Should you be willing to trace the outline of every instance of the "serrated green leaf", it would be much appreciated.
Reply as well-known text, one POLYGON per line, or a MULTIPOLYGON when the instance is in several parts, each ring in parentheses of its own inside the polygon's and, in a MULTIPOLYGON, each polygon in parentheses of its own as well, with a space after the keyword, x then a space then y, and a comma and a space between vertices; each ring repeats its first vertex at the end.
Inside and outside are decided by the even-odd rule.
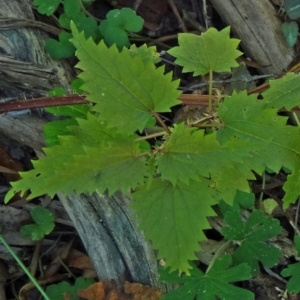
POLYGON ((168 53, 176 57, 175 63, 183 67, 183 72, 194 72, 194 76, 207 74, 211 71, 218 72, 230 72, 231 68, 239 66, 236 60, 242 53, 236 49, 240 41, 239 40, 230 38, 230 26, 218 32, 215 28, 210 28, 200 36, 184 33, 179 35, 179 46, 169 50, 168 53))
POLYGON ((179 277, 177 272, 171 274, 166 270, 160 270, 160 280, 164 282, 173 284, 176 283, 182 284, 180 287, 172 291, 160 298, 162 300, 209 300, 221 299, 236 300, 254 300, 254 293, 230 284, 231 283, 246 280, 251 278, 250 268, 245 263, 232 267, 230 267, 232 260, 228 254, 216 260, 212 268, 205 275, 201 270, 194 266, 189 277, 186 275, 179 277))
POLYGON ((279 79, 271 80, 269 81, 270 87, 269 89, 262 93, 264 99, 263 101, 265 104, 265 108, 276 109, 280 109, 284 107, 289 110, 296 106, 299 106, 299 101, 298 96, 300 92, 300 75, 293 73, 287 73, 285 76, 279 79))
POLYGON ((158 250, 158 258, 166 259, 166 265, 171 267, 171 271, 179 269, 179 272, 184 272, 189 273, 190 266, 187 260, 192 260, 197 259, 194 252, 200 250, 199 241, 207 239, 202 231, 211 227, 206 217, 216 215, 211 206, 218 202, 218 197, 214 190, 209 187, 210 181, 204 179, 200 182, 191 181, 189 185, 182 183, 178 183, 175 187, 168 181, 163 181, 160 179, 153 179, 149 187, 145 185, 139 188, 136 192, 131 195, 134 200, 131 206, 135 211, 139 219, 140 229, 144 230, 146 238, 152 240, 152 247, 158 250))
POLYGON ((131 188, 135 188, 138 184, 143 182, 148 171, 145 156, 139 157, 140 149, 139 143, 135 141, 136 136, 130 136, 117 134, 114 129, 107 129, 106 124, 92 115, 88 115, 88 120, 76 119, 79 125, 71 128, 70 129, 72 136, 63 136, 59 137, 60 145, 44 149, 46 157, 38 161, 33 161, 34 169, 28 172, 20 173, 22 179, 16 182, 12 183, 13 187, 6 196, 6 201, 12 197, 16 191, 21 191, 22 195, 26 190, 30 189, 31 193, 28 198, 29 199, 48 193, 52 198, 58 192, 70 193, 75 190, 79 193, 87 192, 92 193, 97 189, 100 193, 108 190, 111 195, 119 188, 125 193, 131 188), (34 180, 35 184, 31 185, 34 180))
POLYGON ((137 130, 142 131, 150 118, 152 118, 152 111, 161 112, 169 112, 171 107, 181 102, 177 99, 181 93, 177 89, 178 85, 178 81, 172 81, 172 73, 164 74, 164 68, 156 68, 151 62, 145 65, 140 57, 131 58, 129 50, 125 49, 120 53, 114 45, 109 50, 102 41, 97 45, 90 39, 86 41, 82 33, 79 33, 73 23, 72 30, 74 37, 72 40, 77 49, 76 54, 80 61, 77 66, 84 71, 78 76, 86 82, 82 87, 88 94, 87 99, 96 103, 94 110, 100 113, 99 118, 106 122, 108 127, 117 129, 115 130, 131 133, 137 130))
MULTIPOLYGON (((265 109, 266 104, 262 101, 258 101, 254 95, 248 97, 244 92, 239 94, 234 93, 231 97, 226 97, 225 102, 219 105, 219 116, 224 126, 217 131, 217 139, 221 144, 225 144, 232 139, 238 138, 242 140, 248 139, 249 145, 257 142, 257 149, 253 151, 250 159, 245 158, 243 164, 239 164, 240 169, 248 172, 252 169, 259 174, 262 174, 266 167, 277 172, 284 166, 294 171, 288 178, 284 186, 286 193, 284 197, 284 206, 286 207, 295 201, 300 193, 300 151, 299 147, 300 141, 300 128, 285 125, 288 118, 277 115, 277 109, 265 109), (262 147, 259 147, 260 142, 262 147)), ((245 172, 240 172, 240 179, 248 180, 243 174, 245 172)), ((238 185, 235 189, 240 189, 238 185)))
POLYGON ((65 0, 63 1, 64 9, 65 13, 69 16, 74 16, 80 12, 81 10, 80 4, 80 0, 65 0))
POLYGON ((38 206, 34 208, 33 208, 30 213, 35 224, 31 224, 22 226, 20 230, 21 235, 22 235, 35 241, 44 238, 44 236, 50 233, 53 229, 55 224, 54 223, 54 217, 53 213, 49 211, 49 210, 39 206, 38 206))
POLYGON ((276 247, 266 243, 267 240, 279 234, 282 230, 278 220, 264 216, 263 211, 253 211, 247 220, 244 223, 241 218, 240 213, 238 210, 227 211, 223 220, 230 226, 221 228, 221 234, 228 240, 241 242, 239 246, 233 255, 234 264, 238 264, 245 261, 251 268, 253 275, 257 274, 259 271, 259 267, 258 260, 267 267, 272 267, 278 262, 282 252, 276 247))
POLYGON ((118 9, 110 10, 106 16, 106 20, 102 21, 99 28, 101 33, 109 47, 114 44, 115 44, 121 48, 125 46, 128 47, 130 43, 129 42, 128 36, 126 31, 137 32, 141 30, 143 26, 144 21, 141 17, 136 15, 135 11, 129 8, 124 8, 120 10, 118 9))
POLYGON ((70 57, 74 54, 75 50, 75 48, 71 42, 68 40, 73 36, 69 33, 65 32, 61 32, 59 36, 59 41, 52 39, 51 38, 46 40, 45 44, 45 48, 52 58, 57 59, 66 58, 70 57))
POLYGON ((147 47, 145 44, 137 48, 135 44, 129 48, 129 52, 132 58, 139 56, 142 58, 143 62, 145 65, 150 61, 154 62, 152 63, 157 63, 161 61, 160 56, 155 46, 147 47))
POLYGON ((61 282, 57 284, 49 285, 46 289, 46 293, 49 297, 50 299, 61 300, 65 300, 67 296, 69 300, 77 300, 81 299, 77 296, 79 290, 82 290, 88 288, 91 284, 95 283, 95 280, 91 278, 86 279, 82 277, 78 277, 75 282, 73 286, 72 286, 68 283, 64 281, 61 282))
POLYGON ((33 3, 33 5, 37 6, 37 9, 40 14, 45 14, 48 16, 52 15, 56 10, 61 2, 61 0, 34 0, 33 3))
MULTIPOLYGON (((220 167, 225 164, 231 167, 233 162, 242 162, 245 157, 250 153, 251 146, 248 141, 242 142, 237 139, 222 146, 216 141, 216 132, 208 135, 204 135, 204 131, 193 128, 186 128, 183 122, 175 127, 170 137, 164 144, 163 148, 159 150, 159 155, 157 160, 158 172, 160 172, 163 179, 168 179, 175 185, 179 180, 188 183, 189 179, 198 180, 200 176, 208 177, 216 175, 220 173, 220 167)), ((236 191, 234 187, 234 195, 236 191)))

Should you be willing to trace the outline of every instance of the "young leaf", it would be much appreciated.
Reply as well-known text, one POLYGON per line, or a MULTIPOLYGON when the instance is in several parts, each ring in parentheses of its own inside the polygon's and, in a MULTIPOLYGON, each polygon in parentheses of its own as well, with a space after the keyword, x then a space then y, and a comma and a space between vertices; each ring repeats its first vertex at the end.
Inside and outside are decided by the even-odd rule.
POLYGON ((166 265, 171 267, 171 271, 179 269, 179 272, 184 272, 189 273, 190 266, 187 260, 192 260, 197 259, 194 252, 200 250, 199 241, 206 239, 203 230, 210 228, 207 217, 216 215, 211 206, 217 203, 219 199, 213 189, 209 187, 210 181, 204 178, 201 182, 192 181, 187 185, 183 183, 178 183, 175 187, 168 181, 163 181, 160 179, 153 179, 149 188, 145 185, 141 187, 131 196, 135 201, 130 205, 135 211, 140 223, 140 229, 144 230, 146 238, 152 241, 152 245, 154 249, 158 249, 158 258, 166 259, 166 265))
POLYGON ((177 272, 171 273, 171 274, 165 269, 160 271, 160 280, 167 283, 174 284, 182 284, 180 287, 172 291, 160 298, 162 300, 209 300, 219 299, 240 300, 253 300, 255 295, 251 292, 233 285, 230 283, 246 280, 251 278, 251 271, 249 266, 245 263, 232 267, 230 267, 232 260, 230 255, 227 254, 216 260, 212 268, 205 275, 201 270, 194 266, 190 272, 190 276, 182 275, 184 276, 179 277, 177 272))
POLYGON ((230 38, 230 26, 220 31, 218 31, 214 28, 210 28, 200 36, 185 33, 183 34, 179 34, 179 46, 169 50, 168 53, 176 57, 175 63, 183 67, 183 72, 194 72, 194 76, 205 75, 211 71, 218 72, 230 72, 232 67, 238 67, 236 60, 242 53, 236 49, 240 41, 239 40, 230 38))
POLYGON ((28 198, 29 199, 48 193, 51 197, 59 191, 69 193, 75 190, 79 193, 87 192, 92 193, 97 189, 100 193, 108 189, 110 194, 114 193, 117 189, 121 189, 125 193, 131 188, 135 188, 138 183, 142 183, 148 171, 145 157, 138 157, 140 150, 139 143, 135 141, 136 136, 130 136, 117 134, 114 129, 108 129, 105 123, 101 121, 93 115, 88 115, 88 120, 76 119, 79 125, 69 129, 72 135, 59 137, 60 144, 50 148, 44 149, 46 157, 38 161, 33 162, 35 169, 28 172, 21 173, 22 180, 12 183, 13 187, 6 196, 6 201, 12 197, 16 191, 21 191, 22 195, 26 190, 30 189, 31 193, 28 198), (34 180, 35 184, 31 184, 34 180))
MULTIPOLYGON (((247 139, 249 144, 256 143, 257 149, 253 151, 251 159, 245 158, 243 164, 239 164, 240 170, 253 170, 260 174, 264 171, 266 167, 277 173, 283 166, 289 168, 293 173, 289 175, 287 181, 284 186, 286 193, 284 197, 284 206, 286 207, 295 201, 300 193, 300 187, 298 178, 300 177, 300 151, 299 147, 300 141, 300 128, 285 125, 288 118, 277 115, 277 109, 265 109, 265 105, 264 101, 258 101, 254 95, 248 96, 244 92, 240 94, 233 93, 232 97, 226 97, 223 103, 219 105, 219 116, 224 126, 217 131, 217 139, 222 145, 233 139, 238 138, 242 140, 247 139), (261 148, 257 145, 261 144, 261 148)), ((241 171, 239 177, 248 180, 241 171)), ((236 185, 236 189, 240 188, 236 185)))
POLYGON ((118 9, 109 11, 106 16, 106 20, 102 21, 99 28, 101 33, 103 36, 108 46, 115 44, 122 49, 125 45, 127 47, 130 45, 127 33, 126 31, 137 32, 142 31, 144 21, 141 17, 136 15, 135 11, 129 8, 124 8, 120 10, 118 9))
POLYGON ((74 24, 71 25, 74 37, 72 40, 77 49, 76 54, 80 61, 76 66, 84 71, 78 76, 86 82, 82 87, 88 94, 88 100, 96 103, 94 110, 100 113, 99 118, 107 123, 108 127, 130 134, 137 130, 142 131, 149 120, 152 116, 152 111, 161 112, 169 112, 171 107, 181 102, 177 99, 181 93, 177 89, 178 85, 178 81, 172 81, 172 77, 171 72, 165 75, 162 67, 156 69, 152 62, 145 64, 139 56, 132 58, 128 49, 124 48, 120 54, 115 45, 108 49, 102 40, 97 46, 92 39, 85 40, 83 33, 79 33, 74 24))
POLYGON ((54 217, 53 213, 49 211, 49 210, 39 206, 38 206, 34 208, 33 208, 30 213, 35 224, 31 224, 22 226, 20 230, 21 235, 22 235, 35 241, 44 238, 44 236, 48 234, 53 230, 55 225, 54 222, 54 217))
POLYGON ((272 267, 278 262, 282 252, 276 247, 266 243, 267 240, 277 235, 282 231, 282 227, 279 225, 279 221, 273 218, 264 216, 263 211, 253 211, 245 223, 242 221, 239 210, 234 210, 226 212, 224 219, 229 226, 227 227, 223 227, 221 231, 224 237, 228 240, 241 242, 239 246, 233 255, 234 264, 238 264, 245 261, 251 268, 253 274, 256 275, 259 271, 259 267, 258 260, 267 267, 272 267))
POLYGON ((40 14, 45 14, 48 16, 52 15, 56 10, 61 2, 61 0, 34 0, 33 3, 33 5, 37 6, 37 9, 40 14))
MULTIPOLYGON (((300 293, 300 287, 299 283, 300 279, 300 262, 299 262, 292 264, 288 265, 288 267, 282 270, 281 275, 284 277, 291 277, 288 282, 287 285, 287 289, 289 293, 296 294, 300 293)), ((300 250, 300 237, 295 235, 294 242, 296 246, 296 250, 298 251, 299 254, 300 250)))

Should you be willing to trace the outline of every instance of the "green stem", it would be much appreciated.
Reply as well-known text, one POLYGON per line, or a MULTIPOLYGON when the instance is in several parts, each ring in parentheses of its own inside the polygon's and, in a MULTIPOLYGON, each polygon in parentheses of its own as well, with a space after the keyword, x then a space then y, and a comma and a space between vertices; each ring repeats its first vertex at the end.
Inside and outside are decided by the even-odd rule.
POLYGON ((229 246, 231 242, 232 241, 226 241, 216 252, 211 261, 206 271, 206 275, 208 273, 213 266, 215 262, 221 255, 228 246, 229 248, 229 246))
POLYGON ((0 236, 0 240, 7 249, 12 256, 19 265, 27 275, 31 281, 40 292, 46 300, 51 300, 39 284, 37 280, 34 278, 26 267, 16 254, 15 254, 13 250, 5 240, 3 236, 1 234, 0 236))
POLYGON ((213 73, 212 68, 209 72, 209 101, 208 110, 210 114, 212 111, 212 89, 213 77, 213 73))

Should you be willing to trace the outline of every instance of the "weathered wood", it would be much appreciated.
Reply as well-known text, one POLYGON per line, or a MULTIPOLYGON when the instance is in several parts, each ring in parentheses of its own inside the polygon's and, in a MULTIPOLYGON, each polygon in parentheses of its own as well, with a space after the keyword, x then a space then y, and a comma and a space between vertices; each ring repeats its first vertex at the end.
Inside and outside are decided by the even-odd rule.
POLYGON ((283 71, 285 71, 294 58, 295 54, 293 49, 288 47, 281 31, 281 21, 278 17, 275 9, 270 2, 270 0, 251 1, 247 0, 211 0, 212 4, 218 12, 225 23, 231 26, 232 31, 237 38, 241 39, 241 44, 246 54, 264 68, 259 71, 265 74, 279 74, 283 71))
MULTIPOLYGON (((51 89, 56 86, 60 86, 66 89, 69 89, 69 84, 75 73, 66 61, 55 61, 45 52, 44 47, 45 39, 49 36, 44 32, 33 27, 35 22, 32 10, 32 0, 26 0, 21 1, 11 0, 0 0, 0 88, 1 90, 0 97, 18 98, 39 96, 44 95, 51 89), (20 23, 20 19, 25 19, 27 22, 20 23), (32 27, 20 27, 23 24, 32 27)), ((40 27, 39 22, 36 27, 40 27)))

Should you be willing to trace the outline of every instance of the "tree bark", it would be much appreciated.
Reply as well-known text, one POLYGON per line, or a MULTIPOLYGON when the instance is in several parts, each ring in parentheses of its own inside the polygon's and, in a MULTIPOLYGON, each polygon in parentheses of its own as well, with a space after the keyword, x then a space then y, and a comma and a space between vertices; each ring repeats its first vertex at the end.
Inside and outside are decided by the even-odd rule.
POLYGON ((248 0, 211 0, 212 4, 226 24, 230 25, 233 32, 241 41, 241 44, 245 53, 262 67, 259 71, 264 74, 272 74, 276 75, 286 70, 289 65, 295 57, 295 53, 293 48, 289 48, 285 40, 281 31, 281 26, 282 22, 279 18, 276 10, 269 0, 250 1, 248 0))

